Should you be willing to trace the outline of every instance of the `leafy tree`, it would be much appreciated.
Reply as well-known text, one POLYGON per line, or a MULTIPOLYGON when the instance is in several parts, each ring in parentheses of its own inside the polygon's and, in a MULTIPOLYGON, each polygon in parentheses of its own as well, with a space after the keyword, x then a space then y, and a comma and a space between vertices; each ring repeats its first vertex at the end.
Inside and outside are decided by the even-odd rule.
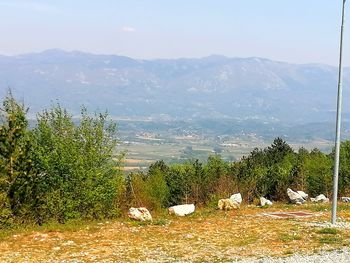
POLYGON ((116 205, 118 191, 123 180, 118 169, 118 157, 114 153, 116 145, 116 127, 115 123, 107 121, 107 114, 98 114, 92 117, 88 115, 86 109, 82 109, 79 124, 75 124, 67 111, 59 106, 46 110, 38 116, 38 124, 31 134, 35 143, 33 150, 36 168, 40 172, 35 179, 35 186, 33 190, 35 201, 34 210, 39 222, 54 219, 62 222, 71 218, 98 218, 115 215, 118 211, 116 205))
POLYGON ((306 179, 307 181, 306 166, 307 161, 310 157, 309 156, 309 151, 302 147, 298 150, 298 152, 296 156, 296 162, 291 172, 292 180, 291 184, 291 188, 306 191, 307 189, 307 184, 306 179))
POLYGON ((168 201, 169 205, 176 205, 184 203, 187 203, 190 195, 190 180, 185 170, 185 165, 181 164, 175 164, 170 167, 168 172, 166 174, 166 178, 165 176, 166 181, 169 191, 169 196, 168 201))
POLYGON ((147 178, 146 179, 146 185, 145 189, 147 193, 152 204, 152 209, 158 209, 168 206, 169 202, 169 189, 166 180, 166 176, 170 168, 162 161, 158 161, 151 165, 149 169, 147 178))
POLYGON ((165 164, 163 160, 159 161, 157 161, 154 163, 150 165, 148 174, 152 175, 153 174, 158 172, 158 171, 164 174, 164 175, 169 171, 169 167, 165 164))
POLYGON ((27 130, 28 123, 26 119, 27 110, 23 105, 18 103, 13 97, 10 92, 7 97, 3 100, 1 111, 0 140, 0 223, 6 223, 10 221, 13 215, 17 214, 26 213, 23 205, 25 202, 26 195, 29 191, 31 177, 33 168, 32 161, 30 157, 30 143, 27 130))
POLYGON ((268 169, 267 165, 265 164, 266 160, 266 155, 264 151, 257 148, 255 148, 248 157, 243 157, 241 161, 235 165, 238 170, 236 171, 237 175, 237 181, 239 189, 238 189, 243 195, 247 200, 251 201, 255 197, 262 195, 266 195, 267 190, 268 191, 265 178, 267 173, 268 169))
POLYGON ((307 190, 311 196, 316 196, 322 193, 326 195, 326 196, 330 196, 332 188, 332 162, 330 158, 326 155, 317 149, 315 149, 310 152, 309 158, 306 159, 305 165, 305 169, 307 185, 307 190))
POLYGON ((341 143, 340 152, 340 160, 339 179, 339 190, 340 194, 350 194, 350 141, 345 141, 341 143))
POLYGON ((294 166, 295 162, 295 155, 290 153, 290 154, 285 155, 283 159, 276 163, 268 167, 268 170, 264 179, 264 182, 260 183, 265 183, 266 187, 266 191, 265 195, 272 199, 276 200, 287 199, 286 192, 287 188, 291 187, 292 181, 292 170, 294 166))
POLYGON ((273 142, 271 146, 270 146, 264 150, 266 155, 266 162, 271 165, 279 162, 283 160, 283 159, 286 155, 294 153, 293 149, 282 139, 279 137, 277 137, 273 142))
POLYGON ((146 183, 145 191, 146 191, 151 203, 151 208, 155 209, 159 209, 168 205, 169 190, 166 183, 165 179, 161 171, 159 170, 158 170, 153 173, 147 178, 146 183))
POLYGON ((228 163, 223 160, 220 155, 213 155, 208 157, 208 160, 204 167, 204 171, 206 175, 208 182, 209 194, 213 194, 223 196, 227 196, 232 194, 233 182, 228 173, 229 167, 228 163))
POLYGON ((160 170, 155 170, 150 174, 149 172, 147 173, 140 172, 132 173, 128 176, 130 179, 130 194, 129 198, 131 201, 130 206, 144 206, 152 210, 158 210, 168 205, 169 191, 164 177, 160 170))
POLYGON ((208 199, 209 195, 209 191, 208 193, 209 187, 209 177, 204 173, 203 164, 197 159, 187 165, 187 176, 188 176, 190 180, 191 202, 197 202, 203 204, 205 204, 208 199))

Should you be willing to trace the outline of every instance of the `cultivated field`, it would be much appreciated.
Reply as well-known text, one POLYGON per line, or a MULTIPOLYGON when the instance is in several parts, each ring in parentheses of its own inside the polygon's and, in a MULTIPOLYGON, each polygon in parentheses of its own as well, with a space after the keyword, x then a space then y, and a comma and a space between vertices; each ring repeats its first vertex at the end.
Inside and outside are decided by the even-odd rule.
MULTIPOLYGON (((128 141, 128 144, 122 143, 118 148, 118 152, 125 151, 126 153, 125 171, 140 170, 144 170, 148 168, 150 164, 158 160, 163 160, 168 163, 179 163, 194 158, 205 162, 209 156, 215 154, 215 149, 217 148, 221 149, 219 153, 225 161, 232 161, 240 159, 243 156, 248 155, 255 148, 263 148, 268 147, 271 143, 271 141, 264 141, 260 139, 256 139, 248 138, 244 139, 240 138, 228 140, 224 144, 218 142, 211 138, 199 138, 185 139, 170 137, 161 142, 154 142, 151 140, 144 139, 136 141, 128 141), (185 150, 191 146, 192 152, 188 154, 185 150)), ((316 141, 300 142, 291 142, 290 145, 296 152, 301 146, 309 150, 316 148, 323 150, 332 148, 333 142, 324 140, 314 140, 316 141)))
MULTIPOLYGON (((152 223, 140 223, 131 221, 126 218, 100 222, 71 222, 64 225, 49 225, 27 229, 21 229, 9 230, 1 232, 0 251, 0 262, 180 262, 227 262, 238 259, 269 256, 288 256, 295 253, 309 254, 324 250, 331 250, 350 245, 350 229, 342 229, 315 227, 309 223, 329 221, 330 217, 330 205, 307 204, 302 206, 275 204, 270 208, 258 208, 254 206, 243 206, 238 210, 227 212, 219 211, 214 208, 199 209, 193 214, 183 218, 168 216, 165 211, 152 214, 154 218, 152 223), (278 211, 301 211, 310 212, 314 215, 310 217, 275 218, 263 214, 278 211)), ((343 222, 350 222, 350 204, 342 204, 339 208, 339 216, 343 222)))

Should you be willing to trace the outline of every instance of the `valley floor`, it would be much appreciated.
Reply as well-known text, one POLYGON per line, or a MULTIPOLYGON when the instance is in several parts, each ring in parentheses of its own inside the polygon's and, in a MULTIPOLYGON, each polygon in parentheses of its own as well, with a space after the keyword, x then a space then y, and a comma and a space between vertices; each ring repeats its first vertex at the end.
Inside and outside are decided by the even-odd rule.
POLYGON ((341 258, 348 259, 350 252, 345 248, 350 246, 350 231, 348 227, 350 220, 350 204, 340 204, 338 215, 343 224, 342 228, 323 227, 323 225, 314 223, 327 222, 330 218, 330 204, 308 204, 301 206, 275 204, 270 208, 258 208, 254 206, 243 206, 238 210, 227 212, 207 208, 197 210, 194 214, 182 218, 169 216, 164 213, 153 214, 154 221, 148 224, 133 222, 127 219, 123 219, 99 222, 71 222, 64 225, 50 225, 34 228, 3 231, 0 236, 0 262, 232 262, 238 260, 251 263, 254 257, 257 262, 283 262, 288 259, 276 259, 276 257, 289 257, 294 254, 293 258, 299 262, 333 262, 324 260, 338 258, 337 262, 344 262, 341 258), (312 213, 312 217, 275 218, 264 214, 277 211, 303 211, 312 213), (304 255, 321 253, 321 258, 308 257, 304 255), (298 261, 303 257, 307 261, 298 261))

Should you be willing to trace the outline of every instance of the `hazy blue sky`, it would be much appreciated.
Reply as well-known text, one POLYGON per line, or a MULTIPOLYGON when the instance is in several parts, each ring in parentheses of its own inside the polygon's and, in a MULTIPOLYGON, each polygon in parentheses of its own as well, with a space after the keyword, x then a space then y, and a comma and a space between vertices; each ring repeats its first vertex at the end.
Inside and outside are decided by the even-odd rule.
MULTIPOLYGON (((94 0, 0 0, 0 36, 0 54, 9 55, 55 48, 86 51, 101 54, 113 54, 124 55, 136 58, 159 58, 200 57, 212 54, 218 54, 234 57, 245 57, 256 56, 299 63, 318 62, 337 65, 341 4, 342 0, 143 0, 94 0)), ((345 31, 350 36, 350 30, 345 31)))

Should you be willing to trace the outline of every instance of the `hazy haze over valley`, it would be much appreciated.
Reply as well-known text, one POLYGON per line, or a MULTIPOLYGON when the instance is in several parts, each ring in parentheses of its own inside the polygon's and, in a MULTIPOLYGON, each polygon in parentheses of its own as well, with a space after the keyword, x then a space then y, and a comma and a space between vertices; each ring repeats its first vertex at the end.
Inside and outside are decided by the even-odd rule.
MULTIPOLYGON (((278 135, 296 146, 315 147, 329 151, 333 145, 337 82, 337 70, 339 50, 339 30, 341 1, 312 0, 302 1, 253 0, 249 1, 148 1, 84 1, 2 0, 0 4, 0 14, 5 22, 0 25, 0 32, 3 37, 0 48, 0 95, 4 96, 9 87, 17 99, 23 100, 30 109, 28 117, 34 119, 37 112, 58 102, 77 117, 83 104, 91 112, 108 110, 110 116, 117 120, 120 138, 132 148, 130 152, 137 154, 136 159, 156 159, 166 156, 170 159, 176 159, 185 152, 198 157, 225 148, 224 157, 228 159, 241 156, 257 146, 265 147, 278 135), (147 156, 151 151, 159 153, 154 156, 147 156)), ((350 138, 350 111, 349 100, 350 68, 345 68, 342 139, 350 138)), ((344 65, 349 66, 349 58, 345 49, 344 65)), ((348 43, 348 33, 344 43, 348 43)))

